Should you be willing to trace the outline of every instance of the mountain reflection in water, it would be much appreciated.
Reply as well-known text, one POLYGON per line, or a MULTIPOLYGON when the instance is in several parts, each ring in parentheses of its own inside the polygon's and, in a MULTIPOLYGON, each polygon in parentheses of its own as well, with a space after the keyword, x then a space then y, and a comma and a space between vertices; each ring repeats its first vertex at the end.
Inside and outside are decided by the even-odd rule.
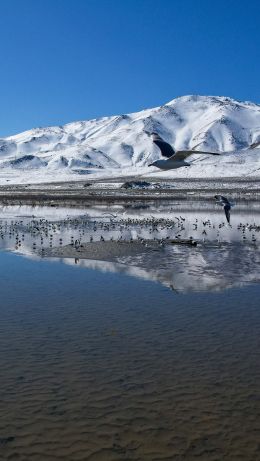
POLYGON ((2 207, 0 211, 0 248, 16 252, 27 257, 39 258, 48 255, 48 250, 55 250, 59 261, 80 267, 104 271, 123 273, 127 275, 158 282, 177 292, 222 290, 247 284, 259 282, 260 208, 257 203, 237 205, 232 211, 230 227, 226 222, 223 210, 214 204, 185 202, 182 206, 173 203, 138 207, 120 206, 93 206, 84 210, 67 208, 19 207, 2 207), (129 242, 129 249, 134 241, 142 242, 142 251, 111 257, 102 250, 102 241, 118 242, 129 242), (77 255, 76 246, 82 244, 91 245, 91 241, 100 243, 101 260, 85 259, 77 255), (195 239, 198 243, 197 247, 186 245, 169 245, 168 239, 195 239), (68 245, 70 250, 69 259, 67 250, 68 245))

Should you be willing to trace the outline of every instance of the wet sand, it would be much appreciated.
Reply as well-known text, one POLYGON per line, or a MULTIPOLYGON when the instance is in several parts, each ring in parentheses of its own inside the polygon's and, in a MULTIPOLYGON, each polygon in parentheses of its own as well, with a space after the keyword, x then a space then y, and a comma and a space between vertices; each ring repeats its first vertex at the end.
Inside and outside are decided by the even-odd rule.
MULTIPOLYGON (((114 261, 121 257, 128 256, 132 256, 146 252, 154 248, 158 247, 158 243, 156 246, 151 243, 149 248, 138 242, 113 242, 105 241, 107 242, 102 242, 82 243, 78 248, 73 244, 61 247, 49 248, 43 250, 44 255, 48 257, 67 258, 76 258, 97 260, 114 261)), ((42 254, 42 251, 39 253, 42 254)))
MULTIPOLYGON (((82 243, 79 245, 72 244, 60 247, 42 249, 38 254, 49 257, 64 258, 74 258, 109 261, 117 261, 122 257, 126 258, 128 257, 150 253, 156 251, 161 251, 166 244, 160 245, 159 241, 150 240, 146 240, 142 242, 136 241, 129 242, 123 241, 108 241, 100 242, 82 243)), ((171 240, 167 242, 167 247, 174 245, 180 245, 195 246, 197 243, 192 240, 171 240)))

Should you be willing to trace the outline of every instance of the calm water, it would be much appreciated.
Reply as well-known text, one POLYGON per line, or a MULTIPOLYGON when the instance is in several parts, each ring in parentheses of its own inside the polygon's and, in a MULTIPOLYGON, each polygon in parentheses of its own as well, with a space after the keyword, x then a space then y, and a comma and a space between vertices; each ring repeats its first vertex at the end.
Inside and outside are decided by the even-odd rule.
POLYGON ((203 225, 207 213, 183 210, 175 216, 184 218, 184 226, 156 225, 157 230, 143 224, 121 224, 121 230, 108 220, 111 227, 106 231, 96 223, 97 230, 93 231, 93 218, 79 217, 76 227, 69 210, 37 210, 19 209, 2 209, 2 227, 0 261, 1 314, 0 333, 0 460, 96 460, 100 461, 133 460, 255 460, 260 458, 260 364, 259 252, 257 227, 259 223, 258 213, 242 211, 233 216, 233 228, 227 226, 220 211, 211 210, 210 223, 203 225), (176 232, 194 231, 194 219, 198 219, 197 238, 200 231, 201 241, 198 247, 161 247, 152 256, 143 254, 114 261, 87 261, 62 258, 50 260, 40 257, 42 247, 59 245, 60 237, 67 243, 78 236, 87 242, 92 233, 97 241, 101 233, 109 238, 117 232, 130 236, 160 234, 160 238, 176 232), (48 219, 48 236, 39 227, 39 219, 48 219))

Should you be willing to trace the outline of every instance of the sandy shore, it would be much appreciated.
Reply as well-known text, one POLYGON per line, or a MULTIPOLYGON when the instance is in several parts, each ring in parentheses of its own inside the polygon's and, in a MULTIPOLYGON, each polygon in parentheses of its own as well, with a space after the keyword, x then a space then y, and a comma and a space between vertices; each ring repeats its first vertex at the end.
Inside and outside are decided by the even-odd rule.
MULTIPOLYGON (((24 203, 34 205, 38 204, 52 206, 64 205, 73 206, 81 206, 88 205, 92 203, 124 203, 128 201, 135 201, 182 200, 192 199, 193 200, 212 200, 215 194, 229 195, 230 199, 239 200, 260 200, 260 181, 256 178, 235 178, 195 179, 190 180, 176 179, 163 180, 158 178, 142 178, 142 181, 147 181, 152 187, 127 189, 122 187, 125 181, 130 179, 124 177, 111 180, 100 180, 67 182, 39 184, 26 184, 8 185, 0 186, 0 203, 7 205, 24 203)), ((138 180, 138 178, 129 178, 132 180, 138 180)))

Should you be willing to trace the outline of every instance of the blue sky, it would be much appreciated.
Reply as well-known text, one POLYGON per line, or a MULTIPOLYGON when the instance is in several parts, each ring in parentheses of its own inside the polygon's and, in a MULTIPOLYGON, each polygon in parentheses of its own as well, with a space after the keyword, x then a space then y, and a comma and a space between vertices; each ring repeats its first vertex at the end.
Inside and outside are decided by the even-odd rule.
POLYGON ((259 57, 260 43, 259 21, 260 13, 260 2, 255 0, 47 0, 0 0, 0 99, 1 103, 0 136, 5 136, 38 126, 56 125, 76 120, 93 118, 101 116, 131 112, 160 105, 179 96, 189 94, 204 94, 229 96, 242 100, 250 100, 260 104, 260 61, 259 57))

